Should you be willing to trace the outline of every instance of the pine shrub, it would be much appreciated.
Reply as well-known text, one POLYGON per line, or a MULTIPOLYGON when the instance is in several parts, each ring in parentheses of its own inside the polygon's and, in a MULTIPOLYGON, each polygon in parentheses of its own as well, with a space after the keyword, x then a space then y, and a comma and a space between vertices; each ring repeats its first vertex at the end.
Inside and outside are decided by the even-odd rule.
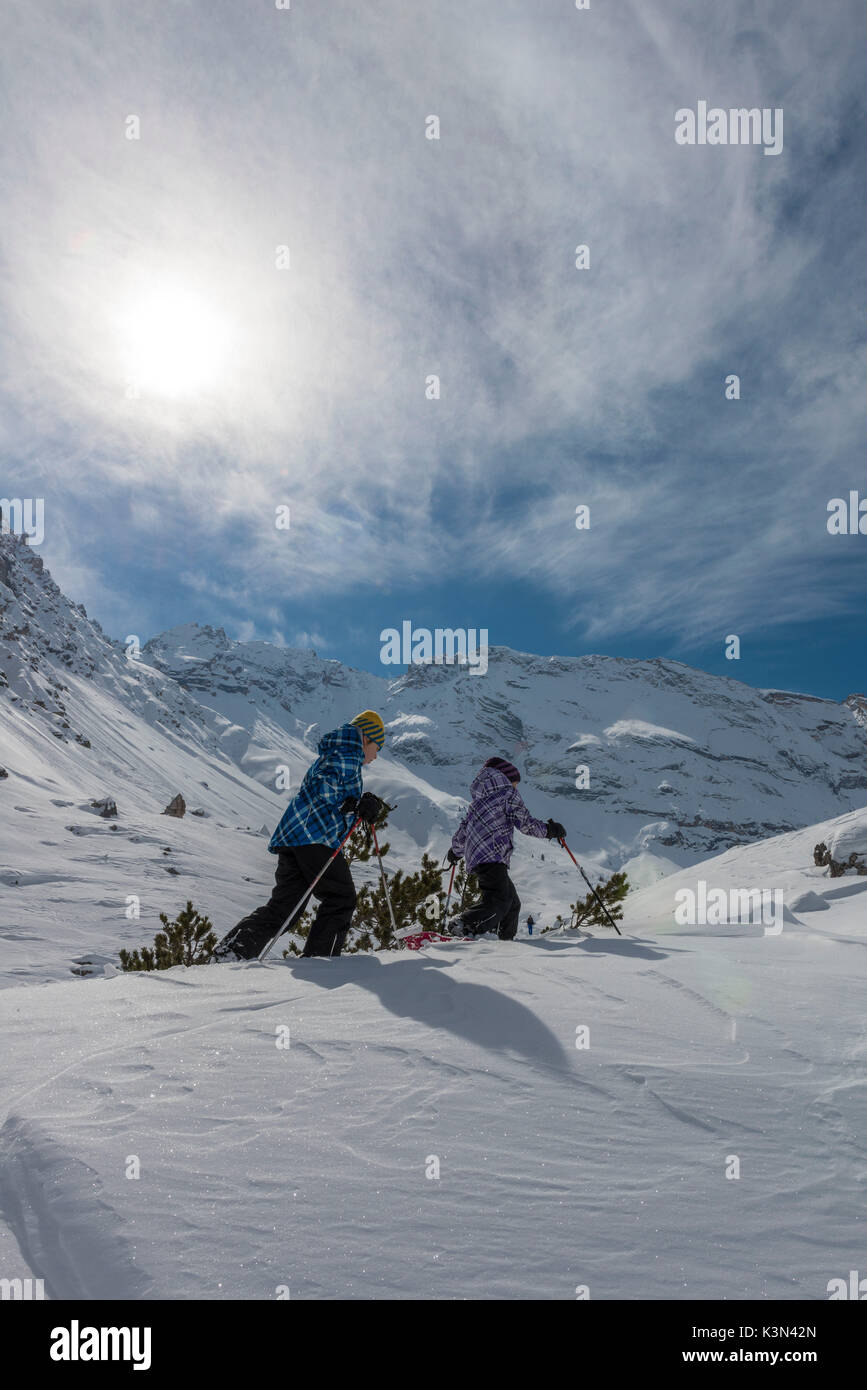
POLYGON ((596 886, 596 893, 591 893, 571 905, 571 920, 567 923, 559 913, 552 926, 542 929, 547 932, 565 926, 575 930, 582 925, 595 926, 612 926, 609 918, 616 922, 622 920, 623 914, 621 903, 630 890, 626 874, 620 871, 614 873, 607 881, 596 886), (601 899, 608 911, 608 916, 601 908, 596 895, 601 899))
POLYGON ((144 971, 168 969, 178 965, 188 966, 206 964, 210 958, 217 939, 209 919, 197 912, 190 900, 171 923, 165 913, 159 914, 165 930, 156 934, 153 949, 146 946, 131 952, 122 949, 119 953, 122 971, 144 971))

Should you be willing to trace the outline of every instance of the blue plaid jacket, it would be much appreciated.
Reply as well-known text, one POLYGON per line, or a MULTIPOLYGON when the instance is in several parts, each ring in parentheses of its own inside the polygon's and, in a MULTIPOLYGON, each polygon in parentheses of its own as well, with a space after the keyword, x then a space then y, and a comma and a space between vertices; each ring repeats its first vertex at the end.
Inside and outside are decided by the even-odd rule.
POLYGON ((289 804, 272 837, 268 848, 273 854, 292 846, 316 844, 337 848, 349 827, 350 819, 341 812, 340 807, 347 797, 360 797, 363 789, 362 770, 364 763, 362 735, 358 728, 350 724, 346 724, 322 737, 318 745, 319 756, 308 770, 298 792, 289 804))

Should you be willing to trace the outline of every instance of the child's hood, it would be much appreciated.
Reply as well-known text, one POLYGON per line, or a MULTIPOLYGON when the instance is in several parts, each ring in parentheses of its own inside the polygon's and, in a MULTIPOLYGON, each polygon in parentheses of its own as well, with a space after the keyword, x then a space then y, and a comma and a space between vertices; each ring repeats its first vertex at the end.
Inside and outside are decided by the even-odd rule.
POLYGON ((471 795, 474 801, 500 790, 510 790, 513 784, 500 769, 483 766, 471 784, 471 795))
POLYGON ((357 727, 347 723, 323 735, 317 746, 318 755, 322 756, 339 749, 344 752, 351 748, 361 744, 361 735, 357 727))

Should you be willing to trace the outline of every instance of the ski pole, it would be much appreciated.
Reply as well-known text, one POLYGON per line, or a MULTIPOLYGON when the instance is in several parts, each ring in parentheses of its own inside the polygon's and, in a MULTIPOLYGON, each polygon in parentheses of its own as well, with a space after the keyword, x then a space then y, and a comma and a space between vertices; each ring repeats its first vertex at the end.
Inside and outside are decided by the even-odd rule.
POLYGON ((456 864, 452 864, 449 884, 443 919, 445 925, 447 925, 448 917, 448 912, 453 885, 455 876, 456 864))
POLYGON ((393 939, 397 940, 397 930, 391 901, 378 844, 375 825, 371 823, 371 829, 375 848, 379 864, 383 887, 388 907, 393 939))
POLYGON ((575 858, 564 839, 560 839, 559 842, 569 855, 576 867, 579 871, 605 914, 614 928, 618 935, 622 935, 604 903, 594 886, 590 882, 583 869, 575 858))
POLYGON ((291 922, 300 911, 309 898, 318 882, 322 878, 349 838, 359 823, 360 817, 356 817, 350 829, 313 881, 305 891, 301 898, 285 920, 280 929, 258 956, 259 961, 263 961, 291 922))

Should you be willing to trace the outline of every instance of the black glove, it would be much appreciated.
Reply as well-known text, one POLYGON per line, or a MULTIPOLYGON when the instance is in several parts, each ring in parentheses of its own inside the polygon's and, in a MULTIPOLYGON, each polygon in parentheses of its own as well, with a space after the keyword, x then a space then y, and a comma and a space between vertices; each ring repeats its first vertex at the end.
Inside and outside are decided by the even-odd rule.
POLYGON ((549 840, 553 839, 560 840, 565 839, 566 833, 565 827, 561 824, 551 819, 547 820, 547 837, 549 840))
POLYGON ((455 853, 451 847, 449 847, 446 857, 449 865, 456 865, 459 863, 462 856, 455 853))
POLYGON ((356 797, 347 797, 341 805, 341 812, 345 815, 356 812, 358 801, 356 797))
POLYGON ((386 805, 380 798, 369 792, 365 792, 357 803, 356 812, 368 825, 373 825, 386 805))

